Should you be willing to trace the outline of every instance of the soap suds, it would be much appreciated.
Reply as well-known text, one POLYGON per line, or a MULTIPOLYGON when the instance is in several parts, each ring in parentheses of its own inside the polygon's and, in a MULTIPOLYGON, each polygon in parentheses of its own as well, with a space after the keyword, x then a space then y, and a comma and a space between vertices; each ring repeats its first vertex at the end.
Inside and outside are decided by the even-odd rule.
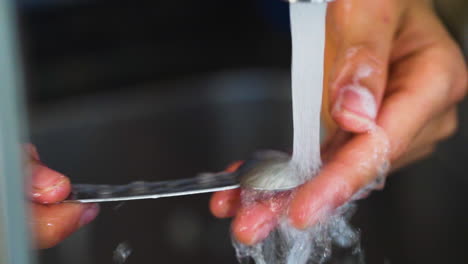
MULTIPOLYGON (((354 109, 346 109, 352 111, 356 108, 359 113, 356 114, 363 114, 371 119, 375 119, 377 115, 377 104, 374 96, 369 90, 361 84, 361 80, 369 77, 376 72, 374 68, 369 65, 365 64, 359 65, 353 78, 351 84, 347 85, 340 90, 339 90, 338 94, 332 113, 333 114, 343 111, 343 102, 345 94, 353 94, 355 99, 352 106, 349 105, 346 107, 354 109)), ((358 49, 354 48, 355 49, 350 49, 348 56, 354 56, 358 49)))
POLYGON ((374 71, 374 69, 370 66, 366 64, 363 64, 358 67, 358 68, 355 75, 354 80, 356 82, 360 81, 361 79, 369 77, 374 71))

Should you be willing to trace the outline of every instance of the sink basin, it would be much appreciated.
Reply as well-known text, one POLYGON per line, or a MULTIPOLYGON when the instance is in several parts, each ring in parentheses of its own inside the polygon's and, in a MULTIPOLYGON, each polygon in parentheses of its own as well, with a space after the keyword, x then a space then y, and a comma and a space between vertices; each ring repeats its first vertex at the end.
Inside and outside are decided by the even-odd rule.
MULTIPOLYGON (((201 171, 218 171, 232 161, 243 159, 257 149, 275 149, 288 152, 292 145, 292 128, 289 77, 289 72, 260 69, 250 69, 243 71, 219 72, 186 79, 153 83, 120 92, 89 95, 31 107, 31 128, 32 140, 39 148, 43 161, 51 167, 66 174, 76 183, 112 183, 119 184, 140 180, 161 180, 190 177, 201 171)), ((386 189, 359 203, 360 207, 352 222, 362 231, 362 243, 368 263, 462 263, 468 261, 464 248, 468 241, 468 216, 464 207, 468 199, 464 193, 466 189, 467 151, 466 122, 462 122, 460 134, 442 146, 435 156, 397 173, 389 179, 386 189)), ((113 250, 124 241, 133 251, 126 263, 237 263, 229 236, 229 220, 217 220, 208 211, 209 194, 193 196, 119 203, 103 204, 100 216, 91 224, 69 238, 57 247, 39 252, 40 263, 112 263, 113 250)), ((466 104, 461 113, 466 113, 466 104)))

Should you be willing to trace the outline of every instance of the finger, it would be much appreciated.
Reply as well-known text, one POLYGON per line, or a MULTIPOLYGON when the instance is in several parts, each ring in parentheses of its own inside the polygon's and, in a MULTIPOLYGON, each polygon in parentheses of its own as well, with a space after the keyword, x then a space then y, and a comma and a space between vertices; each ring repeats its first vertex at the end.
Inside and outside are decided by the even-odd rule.
MULTIPOLYGON (((462 53, 433 12, 430 7, 411 8, 404 17, 408 25, 401 29, 394 43, 400 48, 394 50, 392 57, 393 64, 385 102, 381 109, 378 122, 387 132, 392 141, 393 160, 406 151, 414 138, 429 121, 445 111, 451 106, 460 101, 466 93, 467 85, 467 72, 462 53), (415 38, 415 33, 420 37, 415 38), (400 118, 391 117, 395 115, 400 118)), ((417 1, 411 1, 415 4, 423 2, 417 1)))
POLYGON ((389 60, 394 36, 398 26, 402 5, 397 1, 351 0, 346 1, 337 1, 330 4, 328 16, 329 34, 329 40, 336 49, 335 60, 332 64, 326 63, 326 67, 334 67, 330 74, 329 95, 331 115, 340 128, 350 132, 363 132, 372 128, 385 90, 389 60))
MULTIPOLYGON (((401 106, 388 108, 388 113, 379 113, 378 123, 383 127, 382 133, 369 133, 356 136, 346 144, 343 148, 338 150, 328 164, 325 165, 320 175, 300 188, 296 197, 291 204, 289 215, 295 227, 303 228, 312 225, 331 212, 338 206, 351 199, 357 191, 373 181, 382 171, 389 159, 395 159, 400 156, 420 129, 437 113, 454 101, 447 99, 457 97, 449 93, 444 84, 450 86, 454 78, 445 78, 439 73, 446 73, 451 70, 456 71, 453 67, 456 63, 445 64, 436 71, 420 71, 420 66, 430 65, 432 61, 440 61, 440 57, 428 57, 432 59, 422 63, 421 61, 415 62, 412 57, 412 72, 404 71, 399 67, 400 73, 405 75, 396 92, 398 96, 388 95, 390 100, 385 100, 383 107, 388 107, 388 103, 401 106), (426 82, 434 81, 431 76, 436 76, 436 83, 431 84, 433 88, 438 86, 439 91, 435 92, 431 89, 427 90, 427 84, 416 79, 426 78, 426 82), (417 119, 410 123, 415 114, 417 119)), ((345 105, 345 101, 354 96, 361 100, 354 100, 355 105, 359 105, 364 97, 371 98, 362 91, 354 91, 355 95, 349 96, 343 93, 340 83, 340 73, 338 73, 336 79, 331 88, 336 87, 335 97, 339 100, 333 102, 335 96, 331 96, 332 104, 345 105), (356 93, 362 93, 359 97, 356 93)), ((362 132, 359 126, 366 127, 364 122, 358 118, 346 125, 346 118, 353 115, 343 115, 343 120, 335 117, 335 119, 343 129, 355 132, 362 132)), ((383 88, 369 91, 373 96, 378 109, 379 102, 383 95, 383 88), (380 92, 380 97, 375 91, 380 92)), ((372 87, 374 86, 364 84, 372 79, 368 77, 357 84, 361 86, 372 87)), ((355 115, 360 112, 350 107, 345 109, 355 115)), ((371 112, 370 108, 360 113, 362 117, 371 112)), ((344 80, 353 79, 352 75, 341 79, 344 80)), ((418 56, 425 51, 419 48, 418 56)), ((340 111, 343 109, 334 107, 334 111, 340 111)), ((360 90, 353 87, 348 90, 360 90)), ((338 54, 338 58, 345 57, 338 54)), ((449 60, 453 59, 452 55, 449 60)))
MULTIPOLYGON (((240 189, 233 189, 235 190, 230 190, 218 192, 214 193, 211 198, 210 203, 210 209, 212 213, 215 217, 222 218, 226 218, 234 216, 236 212, 240 206, 240 189)), ((243 161, 237 161, 230 164, 225 170, 227 172, 235 172, 243 163, 243 161)))
POLYGON ((231 173, 236 171, 244 162, 245 161, 236 161, 232 163, 224 170, 227 172, 231 172, 231 173))
POLYGON ((232 223, 232 232, 235 238, 240 242, 246 245, 253 245, 262 240, 266 238, 271 231, 276 225, 276 214, 270 210, 268 206, 262 203, 258 203, 250 206, 241 208, 237 215, 232 223))
POLYGON ((327 138, 323 145, 321 147, 321 156, 322 162, 327 163, 334 155, 344 144, 352 138, 352 134, 348 132, 346 132, 342 130, 337 130, 334 134, 327 138))
POLYGON ((456 107, 454 106, 447 111, 432 120, 426 125, 424 127, 410 144, 408 147, 408 151, 412 151, 416 149, 421 149, 429 145, 433 145, 437 143, 442 140, 446 139, 453 135, 457 130, 458 124, 456 107))
POLYGON ((40 157, 36 147, 32 144, 31 143, 27 143, 23 145, 25 152, 34 160, 40 161, 40 157))
POLYGON ((71 188, 70 180, 62 174, 55 171, 49 168, 39 162, 39 161, 33 160, 29 162, 29 167, 31 174, 31 187, 29 195, 34 202, 45 204, 49 204, 58 202, 63 200, 70 194, 71 188))
POLYGON ((384 176, 388 166, 388 152, 389 150, 388 139, 384 131, 380 129, 377 129, 373 132, 361 134, 355 136, 337 151, 316 177, 299 188, 290 205, 288 214, 292 224, 297 228, 305 228, 311 226, 333 212, 333 210, 352 198, 355 193, 365 186, 373 182, 376 176, 384 176))
POLYGON ((234 189, 232 190, 228 190, 214 193, 211 198, 210 203, 210 209, 212 213, 215 217, 221 218, 225 218, 232 217, 236 214, 237 211, 240 207, 241 202, 240 201, 240 189, 234 189))
POLYGON ((392 77, 389 86, 390 93, 386 95, 386 99, 382 106, 377 123, 387 132, 392 148, 391 160, 396 160, 403 154, 408 151, 414 142, 418 146, 429 144, 431 140, 450 135, 456 128, 455 112, 451 112, 446 116, 441 117, 441 122, 448 122, 448 127, 438 127, 437 122, 431 125, 431 121, 437 118, 458 100, 453 95, 457 77, 454 73, 458 70, 452 69, 458 65, 452 61, 453 57, 448 54, 445 48, 433 47, 419 51, 409 59, 400 61, 392 73, 392 77), (435 60, 439 63, 430 63, 435 60), (428 132, 423 132, 426 127, 428 132))
POLYGON ((94 204, 67 204, 47 205, 33 204, 32 209, 32 218, 31 225, 35 235, 35 239, 39 248, 49 248, 54 246, 74 232, 76 230, 92 221, 97 215, 99 211, 99 207, 94 204))
POLYGON ((436 145, 438 141, 448 138, 456 132, 458 123, 456 108, 452 107, 451 109, 437 118, 431 121, 422 130, 410 144, 408 147, 408 152, 403 154, 403 155, 392 163, 392 171, 397 170, 411 163, 425 158, 435 151, 436 145))
MULTIPOLYGON (((408 147, 415 137, 430 120, 458 100, 463 93, 457 88, 459 68, 466 69, 459 61, 458 54, 447 46, 439 47, 432 45, 428 47, 419 47, 417 53, 409 54, 394 65, 389 89, 391 93, 386 94, 386 98, 381 108, 377 122, 382 128, 390 150, 386 159, 392 161, 396 160, 406 152, 408 147), (435 61, 439 63, 430 63, 435 61)), ((378 151, 383 144, 364 138, 374 133, 356 136, 336 153, 317 178, 306 184, 300 189, 297 196, 292 202, 289 214, 293 224, 299 228, 307 227, 319 221, 321 217, 330 213, 338 206, 351 199, 356 192, 371 182, 385 165, 385 161, 367 160, 375 155, 374 146, 378 151)))
POLYGON ((258 201, 252 201, 242 205, 232 223, 232 232, 235 238, 240 242, 247 245, 253 245, 266 238, 275 227, 277 224, 279 217, 288 204, 291 193, 289 192, 285 192, 268 197, 263 197, 258 201))
POLYGON ((427 157, 434 152, 436 148, 435 144, 433 145, 426 145, 412 151, 402 156, 402 157, 392 164, 392 171, 395 171, 412 163, 425 158, 427 157))

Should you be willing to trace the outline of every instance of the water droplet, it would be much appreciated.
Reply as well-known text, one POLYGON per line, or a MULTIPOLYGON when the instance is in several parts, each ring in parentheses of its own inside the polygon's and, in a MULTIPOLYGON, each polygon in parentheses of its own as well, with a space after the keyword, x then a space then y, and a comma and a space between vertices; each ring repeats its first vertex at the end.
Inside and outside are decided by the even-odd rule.
POLYGON ((119 244, 114 251, 113 258, 114 263, 118 264, 122 264, 125 262, 132 252, 132 248, 130 246, 128 242, 123 242, 119 244))

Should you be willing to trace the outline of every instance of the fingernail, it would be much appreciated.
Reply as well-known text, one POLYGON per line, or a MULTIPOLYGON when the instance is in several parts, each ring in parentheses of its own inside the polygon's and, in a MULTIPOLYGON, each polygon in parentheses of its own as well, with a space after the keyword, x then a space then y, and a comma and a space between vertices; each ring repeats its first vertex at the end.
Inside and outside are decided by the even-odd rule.
POLYGON ((40 192, 46 192, 49 190, 53 189, 66 182, 67 178, 61 174, 46 167, 42 165, 33 165, 31 169, 32 169, 32 184, 33 188, 40 192))
POLYGON ((92 204, 87 208, 85 209, 80 218, 79 223, 79 227, 86 225, 95 219, 98 214, 100 210, 100 208, 98 204, 92 204))
POLYGON ((371 92, 368 89, 356 84, 346 86, 341 90, 333 109, 333 114, 336 114, 346 112, 347 114, 356 116, 357 118, 361 118, 370 119, 371 121, 375 120, 377 113, 377 108, 375 99, 371 92))

